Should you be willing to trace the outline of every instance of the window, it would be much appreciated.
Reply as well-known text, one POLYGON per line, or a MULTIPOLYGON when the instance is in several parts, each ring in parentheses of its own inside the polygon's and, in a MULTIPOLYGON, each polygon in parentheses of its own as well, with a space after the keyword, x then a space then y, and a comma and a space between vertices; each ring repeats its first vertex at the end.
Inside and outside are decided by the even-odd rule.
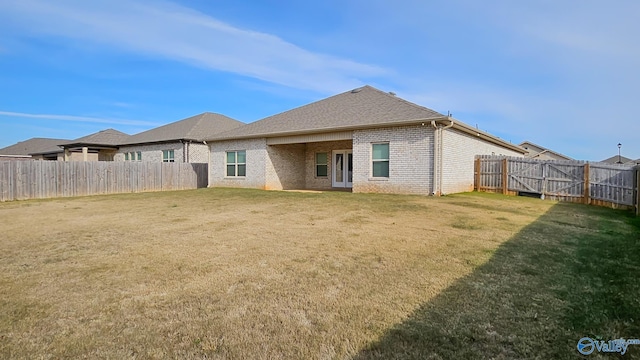
POLYGON ((389 177, 389 143, 380 143, 376 144, 372 144, 372 177, 389 177))
POLYGON ((163 162, 174 162, 174 150, 163 150, 163 162))
POLYGON ((328 153, 316 153, 315 155, 316 177, 327 177, 328 175, 328 153))
POLYGON ((137 154, 137 161, 141 161, 142 159, 142 155, 140 151, 138 151, 137 154))
MULTIPOLYGON (((132 152, 126 152, 125 154, 124 152, 125 160, 126 161, 135 161, 136 159, 136 153, 132 152)), ((140 157, 137 159, 140 160, 140 157)), ((137 153, 140 154, 140 152, 137 153)))
POLYGON ((246 176, 246 151, 227 151, 226 154, 226 176, 231 177, 242 177, 246 176))

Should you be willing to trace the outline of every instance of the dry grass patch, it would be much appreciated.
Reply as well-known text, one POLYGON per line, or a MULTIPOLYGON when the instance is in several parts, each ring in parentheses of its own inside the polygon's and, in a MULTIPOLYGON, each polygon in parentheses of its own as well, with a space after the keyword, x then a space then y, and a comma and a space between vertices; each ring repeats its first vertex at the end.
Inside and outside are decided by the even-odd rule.
MULTIPOLYGON (((640 268, 640 218, 635 218, 627 212, 563 203, 556 205, 501 245, 493 254, 491 258, 423 304, 406 319, 387 330, 383 337, 363 350, 356 359, 418 358, 433 359, 473 359, 482 358, 505 359, 569 359, 580 358, 577 348, 577 341, 586 336, 599 340, 628 339, 640 339, 640 284, 637 280, 640 268)), ((640 348, 631 345, 624 357, 629 358, 640 358, 640 348)), ((596 359, 609 358, 613 355, 596 351, 588 357, 596 359)), ((453 226, 459 228, 469 228, 465 221, 458 219, 453 226)), ((509 216, 500 216, 495 219, 504 220, 509 216)), ((490 212, 492 207, 482 206, 490 212)))
POLYGON ((411 319, 416 310, 488 262, 501 246, 555 205, 551 202, 478 194, 465 194, 442 198, 366 194, 272 192, 232 189, 204 189, 193 191, 120 195, 0 204, 3 237, 0 244, 0 357, 33 358, 338 358, 381 355, 380 351, 364 352, 386 337, 388 330, 411 319))

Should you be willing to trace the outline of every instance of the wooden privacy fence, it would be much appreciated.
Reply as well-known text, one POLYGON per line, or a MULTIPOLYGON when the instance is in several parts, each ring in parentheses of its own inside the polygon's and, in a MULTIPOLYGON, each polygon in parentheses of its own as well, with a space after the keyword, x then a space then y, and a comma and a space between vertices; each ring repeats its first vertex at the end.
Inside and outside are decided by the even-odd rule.
POLYGON ((0 201, 63 197, 136 192, 177 190, 201 188, 207 186, 208 164, 133 162, 70 162, 48 161, 0 161, 0 201))
POLYGON ((475 160, 475 191, 499 192, 512 195, 521 194, 535 194, 543 198, 589 204, 633 209, 639 215, 640 191, 640 167, 578 161, 566 161, 540 160, 525 158, 478 155, 475 160))

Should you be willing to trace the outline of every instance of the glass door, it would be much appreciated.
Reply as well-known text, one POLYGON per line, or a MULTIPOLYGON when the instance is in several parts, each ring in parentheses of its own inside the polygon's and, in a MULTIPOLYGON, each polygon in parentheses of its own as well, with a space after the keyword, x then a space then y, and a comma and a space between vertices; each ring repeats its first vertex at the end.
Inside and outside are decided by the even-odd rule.
POLYGON ((333 151, 332 166, 332 187, 350 188, 352 187, 353 175, 353 157, 352 150, 339 150, 333 151))

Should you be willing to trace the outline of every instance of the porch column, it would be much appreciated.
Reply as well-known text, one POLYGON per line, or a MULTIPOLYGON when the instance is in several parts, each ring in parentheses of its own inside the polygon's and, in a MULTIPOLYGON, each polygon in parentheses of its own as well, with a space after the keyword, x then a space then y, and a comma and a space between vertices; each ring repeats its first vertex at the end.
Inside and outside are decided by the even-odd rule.
POLYGON ((83 147, 82 149, 83 157, 83 161, 86 162, 88 161, 88 149, 87 147, 83 147))
POLYGON ((64 161, 66 162, 70 161, 70 153, 69 149, 65 148, 64 151, 64 161))

